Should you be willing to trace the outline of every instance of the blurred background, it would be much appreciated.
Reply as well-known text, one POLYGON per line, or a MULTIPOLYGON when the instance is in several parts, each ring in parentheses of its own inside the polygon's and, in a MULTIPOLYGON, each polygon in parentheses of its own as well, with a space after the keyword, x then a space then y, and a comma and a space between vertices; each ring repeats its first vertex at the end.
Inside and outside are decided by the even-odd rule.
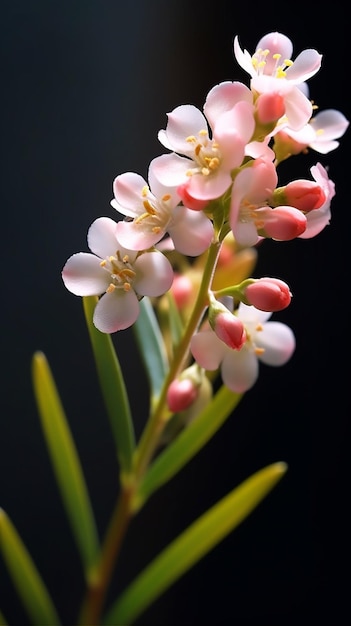
MULTIPOLYGON (((2 307, 2 352, 0 440, 0 502, 24 540, 48 586, 64 625, 73 625, 83 591, 80 563, 60 500, 39 423, 31 382, 31 358, 36 349, 45 352, 55 376, 83 465, 100 532, 104 531, 118 491, 117 469, 108 421, 101 401, 80 299, 64 289, 60 271, 71 253, 87 250, 86 231, 97 216, 116 217, 110 206, 113 177, 128 170, 146 176, 149 161, 165 151, 156 139, 158 130, 165 127, 167 113, 180 104, 191 103, 201 108, 209 88, 224 80, 248 80, 233 58, 233 38, 238 33, 242 46, 252 51, 263 34, 277 30, 292 38, 295 56, 304 48, 315 48, 323 55, 322 70, 309 81, 311 97, 321 109, 336 108, 351 120, 344 73, 348 33, 341 3, 335 0, 322 20, 314 10, 305 16, 306 3, 286 9, 275 3, 250 5, 221 0, 209 4, 182 0, 137 0, 127 3, 110 0, 3 0, 1 12, 2 100, 2 307)), ((111 592, 112 598, 168 543, 204 511, 256 470, 275 461, 287 461, 289 472, 270 495, 238 529, 170 589, 136 622, 140 626, 168 626, 208 624, 234 624, 238 626, 291 626, 302 621, 341 625, 349 622, 350 556, 349 468, 350 425, 348 297, 350 212, 348 190, 350 134, 348 130, 339 149, 324 156, 314 153, 291 160, 281 168, 282 184, 294 178, 309 178, 309 167, 318 161, 329 167, 329 175, 336 185, 331 224, 315 239, 262 246, 256 276, 272 275, 288 282, 294 295, 290 308, 275 317, 291 325, 297 337, 297 350, 289 363, 280 369, 261 368, 260 379, 212 441, 167 485, 160 490, 132 523, 111 592)), ((113 337, 131 395, 138 435, 144 423, 148 391, 129 329, 113 337)), ((28 623, 0 560, 0 608, 12 626, 28 623)))

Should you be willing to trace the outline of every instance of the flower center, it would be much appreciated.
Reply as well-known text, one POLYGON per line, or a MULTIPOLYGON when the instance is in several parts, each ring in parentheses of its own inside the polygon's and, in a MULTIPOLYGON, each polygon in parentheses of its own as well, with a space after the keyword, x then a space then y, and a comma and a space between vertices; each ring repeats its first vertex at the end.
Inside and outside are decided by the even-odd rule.
POLYGON ((264 353, 265 349, 261 347, 258 347, 255 342, 255 337, 257 333, 261 332, 264 328, 262 324, 261 323, 257 323, 254 328, 253 327, 250 331, 249 328, 245 326, 246 336, 246 341, 245 345, 250 349, 258 356, 264 353))
MULTIPOLYGON (((275 62, 271 71, 271 76, 278 78, 286 78, 286 68, 293 66, 293 61, 289 59, 282 60, 281 54, 275 53, 271 57, 275 62)), ((258 49, 252 57, 252 64, 258 75, 264 75, 267 64, 267 57, 271 54, 269 49, 258 49)))
POLYGON ((122 289, 125 291, 130 291, 134 279, 137 273, 134 271, 127 255, 121 256, 120 250, 117 250, 115 256, 110 256, 102 260, 100 264, 110 275, 112 281, 105 292, 110 293, 117 288, 122 289))
POLYGON ((170 202, 171 198, 171 194, 165 194, 161 199, 157 199, 150 191, 149 187, 145 185, 142 190, 141 194, 142 198, 142 203, 145 211, 139 215, 134 221, 135 224, 143 224, 143 227, 148 229, 157 234, 158 233, 165 230, 171 219, 171 207, 170 202))
POLYGON ((212 173, 217 170, 221 162, 221 156, 219 148, 219 144, 215 141, 209 138, 207 130, 203 129, 198 133, 197 137, 193 135, 187 137, 186 141, 193 146, 193 159, 197 165, 197 167, 192 168, 187 171, 187 175, 191 176, 195 174, 201 174, 205 176, 209 176, 212 173))

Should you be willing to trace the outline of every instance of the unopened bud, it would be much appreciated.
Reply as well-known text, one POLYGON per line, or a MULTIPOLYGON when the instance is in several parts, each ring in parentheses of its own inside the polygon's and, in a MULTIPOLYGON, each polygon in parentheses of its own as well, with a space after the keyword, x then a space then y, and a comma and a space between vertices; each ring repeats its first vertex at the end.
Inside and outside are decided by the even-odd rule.
POLYGON ((187 275, 181 274, 175 274, 172 285, 170 290, 173 295, 177 307, 180 311, 188 304, 191 298, 193 291, 193 285, 191 279, 187 275))
POLYGON ((305 212, 320 208, 326 202, 326 196, 321 186, 315 182, 307 180, 296 180, 289 183, 285 188, 285 199, 284 204, 287 204, 305 212))
POLYGON ((269 208, 263 208, 256 211, 257 216, 261 216, 263 223, 263 227, 258 231, 260 235, 274 239, 278 241, 288 241, 296 238, 306 230, 307 222, 305 215, 296 208, 288 206, 279 206, 273 209, 269 208))
POLYGON ((188 190, 188 184, 184 183, 177 188, 177 192, 183 202, 184 206, 195 211, 201 211, 209 204, 209 200, 203 200, 197 199, 192 196, 191 195, 188 190))
POLYGON ((285 308, 290 304, 292 295, 288 286, 284 281, 274 278, 267 277, 256 280, 246 287, 244 294, 246 299, 246 303, 254 306, 258 309, 268 312, 273 312, 281 310, 285 308))
POLYGON ((191 378, 177 378, 172 381, 168 388, 167 395, 167 402, 169 410, 174 413, 180 412, 189 408, 196 399, 198 395, 198 387, 191 378))
POLYGON ((246 341, 246 335, 245 328, 241 320, 226 307, 216 300, 210 305, 209 314, 209 321, 210 325, 220 340, 233 349, 240 350, 246 341))
POLYGON ((277 122, 285 113, 285 104, 283 96, 277 93, 263 93, 257 98, 256 104, 257 118, 260 124, 269 124, 277 122))

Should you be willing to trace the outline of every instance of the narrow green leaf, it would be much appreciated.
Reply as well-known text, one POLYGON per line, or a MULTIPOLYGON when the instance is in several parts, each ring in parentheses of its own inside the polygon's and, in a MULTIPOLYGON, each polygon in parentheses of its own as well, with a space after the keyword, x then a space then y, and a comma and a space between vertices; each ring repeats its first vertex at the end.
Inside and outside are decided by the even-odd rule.
POLYGON ((96 527, 89 497, 79 459, 55 383, 45 356, 42 352, 36 352, 33 358, 33 379, 34 389, 43 431, 56 478, 63 502, 82 560, 87 579, 94 575, 94 567, 98 556, 99 546, 96 527))
MULTIPOLYGON (((60 624, 60 620, 48 592, 36 567, 28 551, 11 521, 4 511, 0 508, 0 549, 14 585, 24 607, 33 624, 54 626, 60 624)), ((0 615, 0 624, 6 624, 4 617, 0 615)))
POLYGON ((156 398, 160 393, 168 368, 167 357, 163 339, 155 313, 149 298, 145 296, 140 302, 140 313, 136 322, 133 327, 140 352, 151 387, 151 397, 156 398))
POLYGON ((135 508, 138 509, 152 493, 172 478, 210 439, 217 431, 232 412, 239 402, 243 395, 232 392, 223 384, 212 400, 202 411, 155 460, 149 468, 140 484, 135 500, 135 508))
POLYGON ((147 566, 121 595, 108 613, 103 623, 107 626, 114 626, 130 624, 178 579, 192 567, 240 524, 273 488, 286 472, 287 468, 286 463, 278 462, 259 471, 246 480, 198 519, 179 536, 147 566))
POLYGON ((83 297, 83 306, 94 356, 100 386, 115 442, 118 459, 122 473, 128 474, 131 470, 133 453, 135 445, 135 438, 130 406, 122 372, 112 340, 110 335, 98 331, 93 323, 93 314, 97 300, 95 296, 83 297))

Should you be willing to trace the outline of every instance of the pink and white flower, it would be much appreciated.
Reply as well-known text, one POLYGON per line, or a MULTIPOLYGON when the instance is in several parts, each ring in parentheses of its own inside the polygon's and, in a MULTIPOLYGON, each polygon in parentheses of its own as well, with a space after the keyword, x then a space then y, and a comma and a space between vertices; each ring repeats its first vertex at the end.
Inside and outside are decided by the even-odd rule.
POLYGON ((208 201, 219 197, 229 188, 232 181, 231 170, 240 166, 244 158, 246 145, 251 139, 255 126, 253 111, 252 96, 246 86, 238 87, 231 83, 224 88, 216 90, 208 96, 205 110, 208 118, 193 105, 182 105, 177 107, 169 114, 166 129, 159 132, 158 136, 160 141, 165 147, 173 152, 162 157, 154 173, 161 183, 168 187, 186 185, 187 194, 194 199, 208 201))
POLYGON ((256 159, 251 166, 245 168, 239 172, 234 181, 232 189, 231 203, 229 219, 231 228, 236 240, 240 245, 253 246, 258 242, 260 237, 268 237, 282 241, 294 239, 303 233, 306 227, 306 218, 302 212, 292 206, 279 206, 272 208, 269 204, 278 180, 276 169, 272 162, 261 159, 256 159))
POLYGON ((114 198, 110 203, 118 212, 132 219, 128 221, 120 221, 117 225, 117 234, 119 242, 124 246, 132 250, 141 250, 149 248, 156 244, 168 233, 173 242, 175 249, 184 255, 196 256, 204 252, 210 244, 213 236, 213 224, 202 212, 196 213, 181 204, 181 198, 174 187, 167 187, 158 180, 154 173, 158 168, 159 159, 163 158, 162 156, 155 159, 150 163, 148 176, 149 184, 138 174, 130 172, 122 174, 116 177, 113 184, 114 198))
POLYGON ((225 385, 234 392, 243 393, 250 389, 256 382, 259 372, 259 362, 273 366, 280 366, 285 364, 291 357, 295 349, 296 342, 295 337, 290 327, 280 322, 268 321, 273 313, 264 312, 240 302, 237 315, 244 325, 246 334, 246 341, 240 350, 231 349, 227 344, 220 340, 212 329, 201 330, 192 337, 191 344, 191 351, 196 362, 206 370, 214 371, 220 368, 222 379, 225 385))
POLYGON ((309 123, 299 130, 292 130, 285 121, 278 125, 273 133, 274 137, 275 147, 279 159, 279 152, 288 156, 292 154, 298 154, 309 148, 321 154, 326 154, 336 149, 339 145, 338 139, 343 136, 349 126, 349 122, 345 116, 339 111, 334 109, 328 109, 319 112, 310 119, 309 123))
POLYGON ((246 50, 241 50, 237 35, 234 40, 234 53, 238 63, 251 77, 251 89, 259 94, 267 93, 280 95, 284 99, 285 107, 285 114, 288 120, 288 125, 295 130, 299 130, 308 122, 312 115, 312 105, 310 101, 298 86, 316 74, 321 65, 322 56, 315 49, 306 49, 297 56, 295 62, 291 60, 293 49, 292 41, 286 36, 278 32, 272 32, 260 39, 253 56, 246 50))
POLYGON ((68 290, 77 296, 102 296, 98 301, 94 311, 93 322, 97 329, 104 333, 112 333, 129 327, 137 320, 140 308, 139 301, 142 296, 159 296, 166 292, 171 286, 173 278, 173 269, 167 258, 160 251, 144 252, 140 253, 124 248, 120 243, 117 237, 117 223, 106 217, 102 217, 95 220, 89 228, 87 239, 91 253, 81 252, 72 255, 67 261, 62 271, 63 282, 68 290))
POLYGON ((310 211, 306 216, 307 223, 305 231, 299 235, 299 238, 304 239, 308 239, 313 237, 320 233, 329 223, 331 218, 331 212, 330 207, 332 198, 335 196, 335 184, 329 177, 327 170, 323 167, 321 163, 317 163, 314 167, 313 165, 310 170, 313 177, 316 182, 323 190, 325 197, 325 202, 320 208, 310 211))

